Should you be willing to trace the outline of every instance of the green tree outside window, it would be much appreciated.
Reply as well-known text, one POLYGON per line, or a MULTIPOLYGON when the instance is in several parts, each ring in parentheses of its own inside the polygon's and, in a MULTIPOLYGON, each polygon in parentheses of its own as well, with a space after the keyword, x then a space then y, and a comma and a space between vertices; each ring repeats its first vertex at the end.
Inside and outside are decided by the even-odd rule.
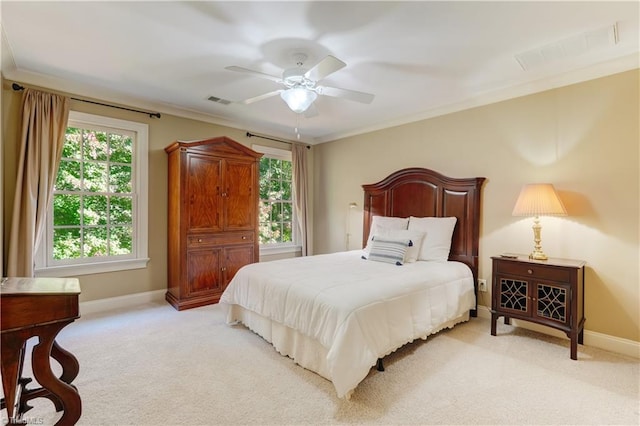
POLYGON ((63 148, 62 157, 55 183, 53 199, 53 260, 79 259, 103 256, 114 256, 131 254, 133 250, 133 189, 134 189, 132 168, 133 152, 133 141, 130 136, 111 131, 101 131, 72 127, 68 127, 63 148))

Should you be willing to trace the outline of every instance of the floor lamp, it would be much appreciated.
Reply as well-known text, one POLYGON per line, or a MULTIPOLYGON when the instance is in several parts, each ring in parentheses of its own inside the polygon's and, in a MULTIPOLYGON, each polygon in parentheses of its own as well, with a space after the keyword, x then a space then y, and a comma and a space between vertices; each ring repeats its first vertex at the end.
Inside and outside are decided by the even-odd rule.
POLYGON ((348 207, 347 211, 346 224, 346 245, 345 247, 347 251, 350 249, 350 239, 351 235, 350 231, 351 223, 351 213, 356 207, 357 209, 357 203, 353 202, 351 202, 348 207))

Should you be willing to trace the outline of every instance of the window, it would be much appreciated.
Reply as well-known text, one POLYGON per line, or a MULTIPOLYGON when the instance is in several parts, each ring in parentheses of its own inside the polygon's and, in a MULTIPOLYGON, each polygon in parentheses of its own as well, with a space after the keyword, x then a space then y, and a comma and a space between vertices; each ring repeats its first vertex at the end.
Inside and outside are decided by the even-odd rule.
POLYGON ((292 247, 295 245, 293 192, 292 183, 292 165, 291 152, 263 146, 254 145, 253 149, 264 154, 260 161, 260 174, 259 241, 262 248, 292 247))
POLYGON ((36 261, 36 275, 57 276, 77 275, 145 267, 147 262, 147 185, 148 125, 71 111, 69 117, 60 165, 56 178, 52 200, 48 210, 46 230, 36 261))

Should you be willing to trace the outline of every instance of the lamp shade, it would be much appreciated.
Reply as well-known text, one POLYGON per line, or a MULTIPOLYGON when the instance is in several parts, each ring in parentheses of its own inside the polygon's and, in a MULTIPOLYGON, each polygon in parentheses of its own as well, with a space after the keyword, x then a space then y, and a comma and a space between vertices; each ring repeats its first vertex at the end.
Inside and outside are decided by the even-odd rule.
POLYGON ((528 184, 523 186, 519 195, 512 213, 513 216, 566 216, 567 212, 553 185, 548 183, 542 183, 538 184, 528 184))
POLYGON ((301 87, 295 87, 288 89, 281 92, 281 98, 286 102, 290 109, 297 113, 301 113, 307 110, 312 103, 316 100, 317 96, 317 92, 301 87))

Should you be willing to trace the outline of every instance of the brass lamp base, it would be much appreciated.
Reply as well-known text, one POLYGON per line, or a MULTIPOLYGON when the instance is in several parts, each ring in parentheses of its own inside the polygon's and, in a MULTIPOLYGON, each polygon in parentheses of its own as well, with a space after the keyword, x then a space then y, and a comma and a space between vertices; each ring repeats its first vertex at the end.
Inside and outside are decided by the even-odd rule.
POLYGON ((539 260, 548 260, 548 256, 542 251, 541 242, 541 226, 539 222, 539 217, 535 215, 534 220, 534 224, 532 228, 534 233, 534 250, 529 256, 530 259, 539 260))
POLYGON ((543 252, 542 251, 538 251, 538 252, 535 251, 530 254, 529 255, 529 259, 540 260, 548 260, 548 256, 543 252))

